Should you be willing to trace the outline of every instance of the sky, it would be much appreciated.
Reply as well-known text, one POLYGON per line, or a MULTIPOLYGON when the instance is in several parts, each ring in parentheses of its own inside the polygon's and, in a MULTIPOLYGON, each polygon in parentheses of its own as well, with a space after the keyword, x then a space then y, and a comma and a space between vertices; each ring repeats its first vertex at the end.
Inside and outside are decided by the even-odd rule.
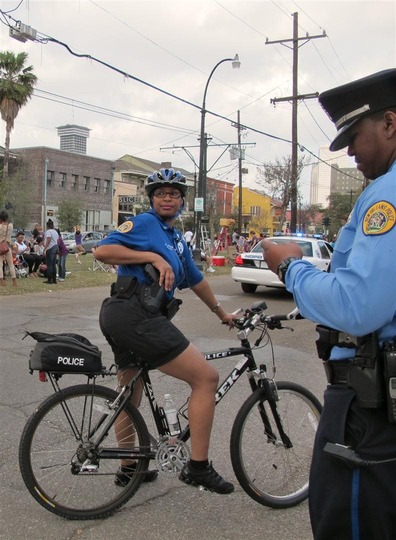
MULTIPOLYGON (((237 160, 231 160, 228 145, 237 145, 237 110, 242 124, 242 143, 245 147, 244 167, 249 171, 243 177, 244 185, 254 187, 258 177, 258 166, 290 155, 292 107, 288 100, 271 104, 271 99, 291 96, 293 59, 291 43, 269 43, 281 40, 290 40, 293 35, 293 13, 298 13, 298 35, 312 39, 300 40, 298 54, 298 94, 311 94, 329 89, 381 70, 396 67, 396 2, 387 0, 314 1, 238 0, 0 0, 0 51, 26 52, 38 80, 32 99, 19 112, 11 138, 11 147, 44 146, 59 148, 58 125, 75 124, 90 128, 87 155, 113 160, 128 154, 155 161, 171 161, 173 165, 193 172, 199 160, 199 136, 204 90, 212 70, 221 60, 239 55, 242 67, 233 70, 231 62, 224 62, 216 68, 207 88, 205 126, 210 138, 208 153, 208 176, 238 183, 237 160), (17 20, 36 29, 39 42, 19 42, 9 36, 9 26, 15 27, 17 20), (89 59, 77 55, 89 55, 89 59)), ((315 98, 298 101, 298 143, 313 164, 321 146, 328 146, 336 131, 315 98)), ((309 196, 310 167, 306 167, 301 179, 301 194, 306 201, 309 196)), ((0 121, 0 145, 4 145, 5 123, 0 121)))

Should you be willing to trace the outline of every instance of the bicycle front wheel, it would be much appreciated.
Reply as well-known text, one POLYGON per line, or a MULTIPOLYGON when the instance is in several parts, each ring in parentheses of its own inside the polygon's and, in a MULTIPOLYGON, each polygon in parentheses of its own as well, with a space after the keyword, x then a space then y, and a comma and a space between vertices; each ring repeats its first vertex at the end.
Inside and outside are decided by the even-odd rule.
POLYGON ((30 493, 44 508, 58 515, 71 519, 94 519, 108 516, 131 498, 142 482, 144 473, 148 466, 149 458, 144 456, 150 452, 150 442, 147 427, 139 411, 129 404, 120 414, 115 427, 110 428, 102 443, 95 449, 95 443, 105 431, 107 422, 115 412, 111 405, 119 394, 109 388, 87 384, 70 387, 52 395, 46 399, 29 419, 22 434, 19 450, 19 463, 23 479, 30 493), (119 449, 127 452, 139 450, 142 454, 135 462, 135 472, 131 476, 129 482, 115 482, 115 476, 120 464, 119 449))
POLYGON ((236 417, 231 434, 231 458, 235 474, 241 486, 249 496, 261 504, 273 508, 288 508, 298 504, 307 498, 310 465, 314 441, 322 406, 315 396, 304 387, 290 382, 278 382, 277 387, 279 399, 276 406, 283 429, 292 445, 285 445, 282 441, 273 413, 269 405, 266 392, 260 388, 251 395, 242 406, 236 417))

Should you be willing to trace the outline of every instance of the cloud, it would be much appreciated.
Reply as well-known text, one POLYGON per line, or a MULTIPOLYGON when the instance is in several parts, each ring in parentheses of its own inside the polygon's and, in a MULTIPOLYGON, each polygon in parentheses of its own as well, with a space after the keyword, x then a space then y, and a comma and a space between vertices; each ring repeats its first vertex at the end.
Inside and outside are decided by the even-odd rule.
MULTIPOLYGON (((266 44, 266 37, 271 41, 291 38, 293 29, 292 13, 298 9, 299 37, 327 33, 327 37, 300 42, 298 91, 303 94, 320 91, 395 65, 395 10, 393 2, 365 1, 302 1, 297 5, 290 1, 279 3, 261 0, 152 1, 83 0, 77 1, 31 0, 9 15, 35 28, 42 37, 49 36, 68 44, 76 54, 88 54, 188 101, 200 107, 208 76, 218 61, 239 54, 242 64, 240 70, 233 70, 230 63, 221 64, 212 77, 207 93, 207 109, 229 118, 228 122, 206 114, 206 126, 213 143, 237 143, 237 132, 230 122, 236 122, 237 110, 241 110, 241 122, 257 130, 291 140, 291 105, 286 101, 271 105, 270 99, 292 95, 292 50, 280 44, 266 44)), ((1 50, 26 51, 39 79, 37 89, 76 100, 75 104, 59 103, 35 96, 18 116, 11 140, 12 147, 43 145, 60 147, 55 127, 67 123, 77 123, 91 128, 88 146, 88 154, 114 159, 128 153, 154 160, 171 160, 177 166, 193 170, 193 163, 182 150, 160 151, 164 146, 189 146, 197 162, 200 110, 182 103, 93 61, 72 56, 66 48, 54 43, 21 43, 10 38, 7 27, 3 23, 0 27, 1 50), (82 109, 78 101, 169 125, 167 129, 82 109)), ((320 145, 327 145, 335 130, 315 99, 298 103, 298 141, 316 154, 320 145)), ((254 180, 256 164, 290 154, 291 146, 248 129, 244 141, 257 143, 246 150, 250 181, 254 180)), ((225 147, 219 146, 208 150, 208 164, 220 159, 211 173, 237 180, 237 174, 227 152, 219 158, 225 147)), ((16 1, 3 1, 1 7, 4 12, 15 8, 16 1)))

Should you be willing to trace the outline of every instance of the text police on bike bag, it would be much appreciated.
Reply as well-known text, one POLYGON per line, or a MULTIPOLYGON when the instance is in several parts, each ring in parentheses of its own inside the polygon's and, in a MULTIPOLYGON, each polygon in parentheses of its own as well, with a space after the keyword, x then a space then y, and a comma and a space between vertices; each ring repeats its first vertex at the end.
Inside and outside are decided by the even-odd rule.
POLYGON ((93 374, 100 373, 102 369, 101 352, 98 347, 92 344, 83 336, 76 334, 54 334, 54 335, 38 332, 34 332, 28 334, 38 341, 34 349, 31 353, 29 364, 31 370, 38 370, 57 373, 93 374))

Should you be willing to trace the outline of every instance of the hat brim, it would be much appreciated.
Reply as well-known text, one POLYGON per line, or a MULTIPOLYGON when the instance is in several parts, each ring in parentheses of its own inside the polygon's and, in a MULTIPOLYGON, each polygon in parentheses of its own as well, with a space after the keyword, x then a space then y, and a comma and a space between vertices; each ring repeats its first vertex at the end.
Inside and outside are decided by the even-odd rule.
POLYGON ((362 118, 361 116, 357 118, 346 124, 338 131, 336 136, 329 146, 330 151, 334 152, 335 151, 340 150, 348 146, 350 141, 350 129, 360 121, 362 118))

